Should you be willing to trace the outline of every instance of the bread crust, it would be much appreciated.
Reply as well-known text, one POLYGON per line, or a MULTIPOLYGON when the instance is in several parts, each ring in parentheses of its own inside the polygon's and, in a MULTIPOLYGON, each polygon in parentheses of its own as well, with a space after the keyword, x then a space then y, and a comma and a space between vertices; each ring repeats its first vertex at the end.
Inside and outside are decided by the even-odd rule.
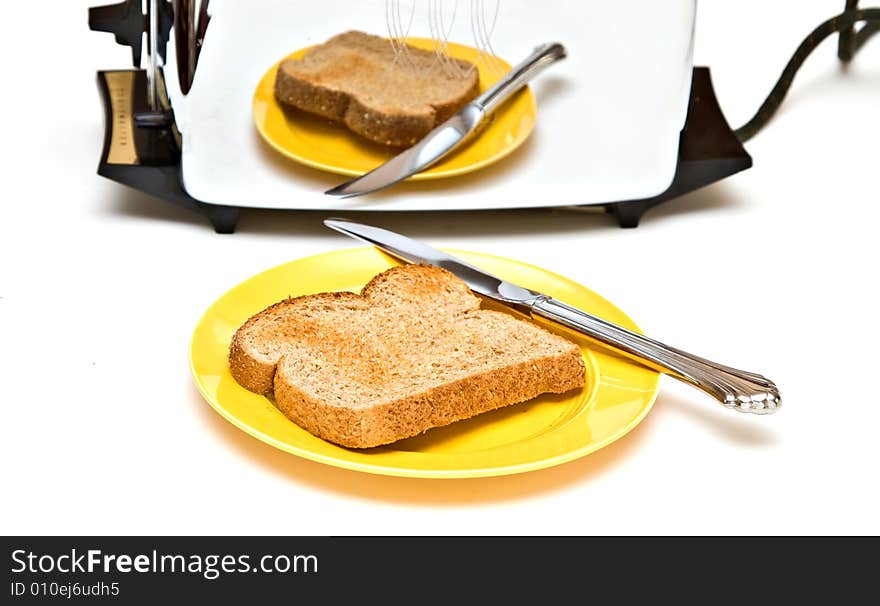
POLYGON ((355 293, 345 292, 330 292, 289 298, 271 305, 247 320, 236 332, 232 339, 228 358, 230 370, 233 377, 238 383, 250 391, 272 397, 274 388, 274 379, 278 360, 269 360, 254 355, 253 351, 248 347, 244 337, 250 327, 261 321, 266 315, 274 310, 309 302, 324 302, 331 304, 347 301, 361 302, 361 297, 355 293))
MULTIPOLYGON (((282 106, 293 108, 342 124, 355 133, 380 145, 398 148, 411 146, 473 99, 479 93, 479 78, 475 68, 469 64, 461 63, 470 67, 454 79, 440 71, 435 78, 449 83, 447 93, 439 98, 426 99, 419 107, 403 109, 375 99, 359 82, 371 79, 383 79, 384 86, 390 90, 405 90, 412 95, 413 83, 394 70, 410 69, 402 65, 389 68, 393 63, 383 56, 391 51, 387 40, 359 32, 346 32, 309 51, 303 59, 288 59, 279 64, 275 84, 275 97, 282 106), (359 59, 357 78, 340 78, 336 72, 340 67, 329 64, 318 70, 306 70, 302 67, 314 53, 338 48, 344 45, 359 59)), ((409 53, 429 56, 433 62, 433 53, 410 47, 409 53)))
POLYGON ((475 375, 400 399, 361 409, 340 407, 315 399, 298 388, 289 375, 281 370, 277 375, 275 383, 275 402, 280 411, 297 424, 318 437, 347 447, 360 449, 384 445, 493 410, 532 399, 544 393, 561 393, 584 386, 584 361, 578 352, 561 357, 549 357, 475 375))
MULTIPOLYGON (((480 302, 463 283, 445 270, 429 266, 407 265, 390 269, 374 277, 360 293, 323 293, 290 298, 270 306, 248 319, 234 334, 230 345, 229 362, 232 377, 248 390, 274 397, 277 408, 291 420, 318 437, 350 448, 367 448, 386 444, 495 409, 531 399, 543 393, 560 393, 583 386, 585 382, 585 365, 578 346, 533 325, 501 312, 479 309, 480 302), (485 370, 476 367, 467 376, 427 388, 414 388, 410 392, 363 406, 318 397, 302 387, 296 366, 301 360, 282 351, 273 357, 258 351, 265 339, 254 335, 257 328, 276 330, 285 314, 321 315, 326 312, 364 311, 376 306, 398 306, 403 322, 407 313, 419 314, 415 301, 428 297, 456 317, 482 322, 501 321, 510 331, 529 330, 541 333, 554 347, 554 353, 522 360, 502 367, 485 370), (472 314, 482 314, 475 320, 472 314)), ((324 328, 320 337, 326 342, 339 343, 340 369, 346 365, 345 326, 339 326, 336 335, 324 328)), ((380 373, 382 369, 363 369, 356 365, 349 367, 351 373, 380 373)), ((287 334, 286 339, 304 339, 307 335, 287 334)))

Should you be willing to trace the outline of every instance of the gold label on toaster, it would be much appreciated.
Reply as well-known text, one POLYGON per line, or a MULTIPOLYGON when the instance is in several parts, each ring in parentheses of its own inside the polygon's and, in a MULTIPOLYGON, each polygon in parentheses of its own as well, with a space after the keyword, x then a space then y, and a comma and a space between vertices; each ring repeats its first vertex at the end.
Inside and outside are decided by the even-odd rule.
POLYGON ((134 77, 134 72, 130 71, 104 72, 110 100, 112 125, 110 125, 111 138, 106 162, 112 164, 138 164, 139 162, 135 145, 132 126, 132 92, 134 77))

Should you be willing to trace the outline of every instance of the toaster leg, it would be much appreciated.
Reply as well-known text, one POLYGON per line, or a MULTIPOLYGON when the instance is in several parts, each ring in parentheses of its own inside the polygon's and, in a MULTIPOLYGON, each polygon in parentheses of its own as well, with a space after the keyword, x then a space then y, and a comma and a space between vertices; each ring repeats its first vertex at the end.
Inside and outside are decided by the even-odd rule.
POLYGON ((216 233, 221 234, 229 234, 233 233, 240 217, 240 208, 236 207, 215 205, 198 202, 197 207, 210 221, 216 233))
POLYGON ((642 215, 649 207, 644 201, 629 201, 627 202, 622 202, 611 205, 609 211, 615 218, 621 228, 634 228, 638 226, 642 215))

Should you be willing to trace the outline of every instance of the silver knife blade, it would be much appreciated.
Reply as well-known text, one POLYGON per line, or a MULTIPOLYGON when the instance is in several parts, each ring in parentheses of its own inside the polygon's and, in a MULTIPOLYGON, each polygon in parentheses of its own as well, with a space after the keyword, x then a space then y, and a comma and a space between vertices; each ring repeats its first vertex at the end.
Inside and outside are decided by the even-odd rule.
POLYGON ((418 143, 378 167, 363 175, 350 180, 325 192, 327 195, 344 198, 370 193, 393 185, 425 169, 450 152, 474 132, 484 117, 486 112, 481 106, 475 103, 470 103, 457 113, 431 131, 418 143))
POLYGON ((440 267, 449 271, 465 282, 472 291, 507 304, 529 306, 538 298, 545 297, 542 294, 508 282, 449 254, 425 244, 388 230, 339 218, 330 218, 323 221, 326 226, 339 232, 375 246, 395 257, 409 263, 420 263, 440 267))

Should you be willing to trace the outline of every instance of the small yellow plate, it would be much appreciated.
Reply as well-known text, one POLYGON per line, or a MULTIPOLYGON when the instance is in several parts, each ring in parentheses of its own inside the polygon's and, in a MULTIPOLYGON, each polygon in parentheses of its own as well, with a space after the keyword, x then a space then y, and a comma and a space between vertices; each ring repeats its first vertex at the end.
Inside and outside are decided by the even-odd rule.
MULTIPOLYGON (((357 176, 376 168, 400 152, 371 143, 348 130, 343 126, 297 111, 284 111, 275 99, 274 84, 279 61, 266 72, 258 84, 253 99, 253 116, 257 130, 266 142, 280 153, 302 164, 333 173, 351 176, 357 176)), ((479 133, 457 150, 432 167, 413 176, 410 180, 427 180, 465 174, 496 162, 512 152, 527 139, 534 126, 536 113, 535 99, 530 89, 525 88, 492 114, 481 128, 479 133)), ((501 69, 490 71, 479 58, 479 50, 450 42, 447 52, 453 57, 470 61, 478 66, 481 92, 485 91, 511 68, 501 60, 501 69)), ((432 50, 435 41, 413 37, 406 42, 416 47, 432 50)), ((310 49, 304 48, 291 54, 286 58, 301 58, 310 49)))
MULTIPOLYGON (((283 416, 267 398, 245 390, 231 377, 226 357, 233 332, 253 314, 286 297, 329 291, 359 291, 374 275, 399 263, 374 248, 354 248, 304 258, 270 269, 239 284, 212 304, 197 325, 191 343, 191 367, 198 389, 217 412, 242 430, 271 445, 301 457, 339 467, 385 475, 433 478, 453 478, 506 475, 549 467, 584 456, 622 437, 639 423, 650 410, 658 391, 658 374, 592 347, 571 332, 564 335, 580 344, 587 368, 587 386, 561 395, 545 395, 386 446, 363 450, 347 449, 317 438, 283 416)), ((603 318, 637 331, 637 326, 618 308, 583 286, 535 266, 491 255, 453 251, 456 255, 500 277, 549 294, 603 318)), ((484 301, 484 307, 506 310, 503 306, 484 301)))

